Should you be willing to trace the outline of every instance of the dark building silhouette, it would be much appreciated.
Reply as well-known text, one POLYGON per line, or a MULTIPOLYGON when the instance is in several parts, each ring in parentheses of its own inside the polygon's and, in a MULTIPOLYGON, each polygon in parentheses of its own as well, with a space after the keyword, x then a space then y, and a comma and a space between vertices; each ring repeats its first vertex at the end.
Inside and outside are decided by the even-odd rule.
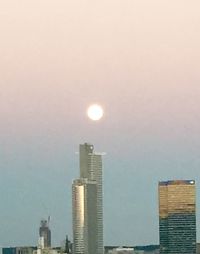
POLYGON ((67 234, 65 242, 65 248, 64 253, 69 254, 73 253, 72 252, 72 243, 69 241, 68 236, 67 234))
POLYGON ((44 243, 44 248, 52 247, 51 246, 51 232, 49 228, 49 217, 47 222, 47 220, 41 220, 40 224, 39 233, 40 237, 43 237, 44 243))

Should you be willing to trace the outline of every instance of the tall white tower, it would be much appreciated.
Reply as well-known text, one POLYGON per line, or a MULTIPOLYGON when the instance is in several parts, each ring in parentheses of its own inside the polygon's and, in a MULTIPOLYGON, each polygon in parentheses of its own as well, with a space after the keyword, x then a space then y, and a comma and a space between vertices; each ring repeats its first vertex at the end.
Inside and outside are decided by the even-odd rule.
POLYGON ((75 254, 103 254, 103 208, 102 177, 102 155, 94 152, 94 147, 90 144, 86 143, 80 145, 80 179, 74 180, 72 189, 73 193, 73 224, 74 246, 74 250, 75 254))

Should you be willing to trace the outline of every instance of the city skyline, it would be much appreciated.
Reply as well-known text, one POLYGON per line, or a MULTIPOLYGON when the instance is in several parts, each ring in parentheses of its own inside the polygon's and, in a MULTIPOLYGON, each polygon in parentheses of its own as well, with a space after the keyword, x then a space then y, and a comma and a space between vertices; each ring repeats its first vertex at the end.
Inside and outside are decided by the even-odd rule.
MULTIPOLYGON (((0 30, 1 34, 0 61, 0 174, 0 196, 1 204, 0 223, 0 246, 33 245, 38 242, 38 221, 51 215, 52 246, 59 245, 67 233, 72 240, 71 191, 72 179, 76 179, 79 167, 77 159, 78 144, 86 142, 95 144, 95 150, 105 152, 104 163, 104 245, 141 245, 159 243, 158 199, 157 186, 158 181, 173 179, 196 179, 196 195, 200 198, 200 138, 199 134, 200 126, 200 71, 200 32, 200 2, 196 0, 192 1, 128 0, 93 1, 39 0, 0 0, 0 30), (97 122, 91 121, 86 114, 87 107, 93 103, 102 105, 104 112, 103 118, 97 122)), ((200 243, 200 216, 198 199, 197 204, 197 239, 200 243)))

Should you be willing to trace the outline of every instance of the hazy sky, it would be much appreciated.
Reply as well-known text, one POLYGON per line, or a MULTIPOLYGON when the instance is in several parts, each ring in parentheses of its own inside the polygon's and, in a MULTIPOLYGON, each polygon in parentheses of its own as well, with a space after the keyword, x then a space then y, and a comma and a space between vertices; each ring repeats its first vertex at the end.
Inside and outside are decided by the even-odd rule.
POLYGON ((53 0, 0 0, 0 173, 0 198, 1 202, 0 223, 0 245, 37 245, 39 220, 51 214, 52 220, 51 224, 53 243, 58 245, 64 239, 66 234, 72 235, 71 216, 71 184, 73 179, 78 177, 78 157, 75 153, 78 149, 79 144, 87 141, 94 144, 96 150, 106 152, 104 159, 104 208, 105 244, 131 244, 158 244, 158 204, 157 185, 159 180, 178 179, 195 179, 197 184, 198 241, 200 238, 200 118, 200 0, 175 0, 171 1, 159 0, 103 0, 99 1, 53 0), (85 113, 87 106, 93 102, 101 103, 105 110, 105 116, 99 124, 88 120, 85 113))

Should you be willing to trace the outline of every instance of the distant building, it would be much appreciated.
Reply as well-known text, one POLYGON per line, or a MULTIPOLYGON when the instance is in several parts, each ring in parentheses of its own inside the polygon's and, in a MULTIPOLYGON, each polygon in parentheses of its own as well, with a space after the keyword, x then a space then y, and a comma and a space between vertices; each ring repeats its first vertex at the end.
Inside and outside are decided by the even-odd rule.
POLYGON ((80 145, 79 149, 80 167, 80 178, 73 181, 72 190, 72 196, 73 228, 73 244, 74 254, 103 254, 103 207, 102 200, 103 202, 102 185, 102 155, 94 152, 94 146, 90 144, 86 143, 80 145))
POLYGON ((196 254, 200 254, 200 243, 197 243, 197 249, 196 254))
POLYGON ((51 247, 51 232, 49 228, 49 218, 47 222, 47 220, 41 220, 39 231, 39 235, 41 239, 41 244, 43 240, 43 242, 44 248, 48 248, 51 247))
POLYGON ((159 250, 160 251, 159 245, 146 245, 144 246, 134 246, 135 254, 159 254, 159 250))
POLYGON ((32 252, 34 253, 31 254, 60 254, 60 251, 55 249, 49 248, 45 248, 43 249, 38 249, 32 252))
POLYGON ((33 254, 34 251, 37 250, 37 247, 27 246, 29 247, 12 247, 2 248, 2 254, 33 254))
POLYGON ((195 180, 178 180, 176 181, 169 181, 159 182, 159 222, 160 244, 160 254, 169 254, 173 253, 178 254, 196 254, 196 210, 195 187, 195 180))
POLYGON ((61 242, 60 252, 64 254, 64 253, 67 254, 71 254, 72 252, 72 244, 68 237, 68 236, 67 234, 65 240, 61 242))
POLYGON ((33 251, 36 250, 36 247, 16 247, 16 254, 33 254, 33 251))
POLYGON ((5 247, 3 248, 2 249, 2 254, 16 254, 16 247, 5 247))
MULTIPOLYGON (((145 254, 145 251, 143 250, 134 250, 134 254, 145 254)), ((149 252, 148 254, 150 254, 149 252)), ((154 254, 153 252, 152 254, 154 254)), ((156 253, 155 252, 155 254, 156 254, 156 253)))
POLYGON ((112 250, 110 250, 109 249, 108 254, 135 254, 134 249, 134 248, 123 247, 119 247, 112 250))
POLYGON ((72 243, 69 241, 68 236, 67 234, 65 241, 64 252, 64 253, 69 254, 73 253, 72 252, 72 243))
MULTIPOLYGON (((132 249, 134 250, 134 254, 159 254, 159 245, 147 245, 143 246, 124 246, 120 247, 122 249, 127 250, 125 249, 131 250, 129 249, 133 250, 132 249)), ((115 250, 120 248, 116 246, 105 246, 104 249, 105 250, 104 252, 105 254, 114 253, 111 251, 117 251, 115 250)))

